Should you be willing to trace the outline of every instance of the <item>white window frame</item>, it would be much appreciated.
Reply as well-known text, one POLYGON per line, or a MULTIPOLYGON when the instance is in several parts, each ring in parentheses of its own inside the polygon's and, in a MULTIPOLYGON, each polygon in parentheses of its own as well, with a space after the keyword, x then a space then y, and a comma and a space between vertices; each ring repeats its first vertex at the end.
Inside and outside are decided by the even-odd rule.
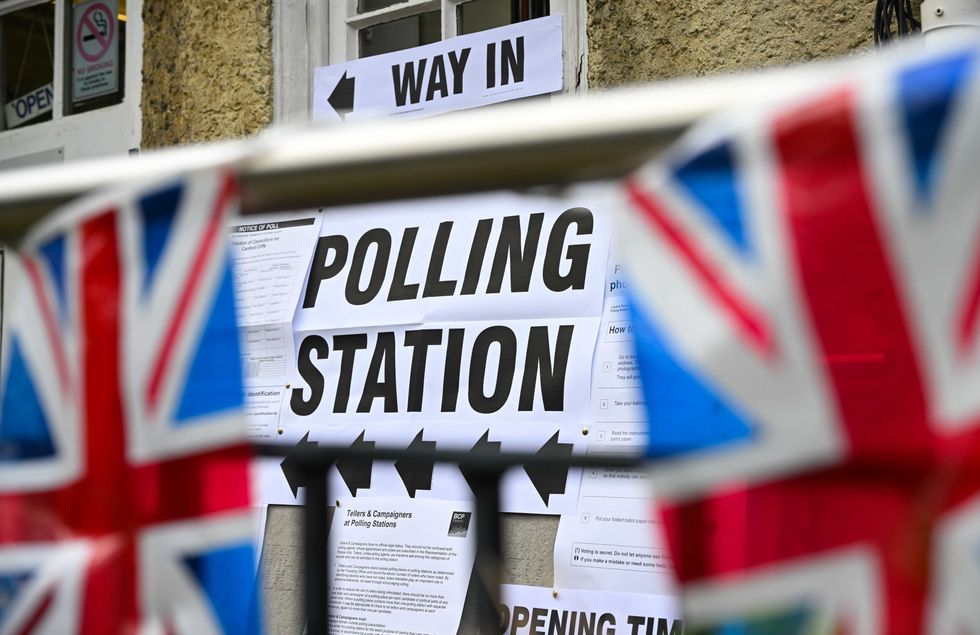
MULTIPOLYGON (((408 0, 375 11, 357 14, 357 0, 273 0, 274 122, 280 125, 308 121, 310 115, 313 72, 317 67, 346 62, 358 58, 358 29, 426 11, 442 10, 442 39, 457 36, 456 7, 468 0, 408 0)), ((563 15, 564 93, 583 93, 587 91, 586 0, 550 0, 550 15, 563 15)))
MULTIPOLYGON (((141 137, 141 123, 140 108, 143 48, 142 0, 127 0, 126 41, 124 81, 124 97, 121 103, 81 113, 64 115, 67 68, 71 58, 65 50, 67 45, 66 26, 71 0, 55 0, 54 65, 53 85, 54 89, 52 119, 46 122, 31 124, 0 132, 0 169, 17 165, 28 165, 41 161, 48 162, 57 152, 64 161, 87 157, 123 154, 139 148, 141 137)), ((51 0, 7 0, 0 3, 0 17, 17 10, 51 2, 51 0)))

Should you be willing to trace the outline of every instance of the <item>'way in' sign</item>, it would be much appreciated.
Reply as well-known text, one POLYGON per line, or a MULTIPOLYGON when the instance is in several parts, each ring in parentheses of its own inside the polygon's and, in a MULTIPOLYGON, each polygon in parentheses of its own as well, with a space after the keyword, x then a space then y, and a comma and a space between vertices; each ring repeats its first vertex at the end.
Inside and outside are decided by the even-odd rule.
MULTIPOLYGON (((423 86, 425 86, 424 101, 450 96, 449 78, 451 82, 451 94, 458 95, 464 92, 465 67, 470 57, 471 48, 467 48, 433 56, 427 70, 428 58, 393 65, 391 69, 396 104, 400 107, 407 103, 418 104, 423 100, 423 86), (451 77, 447 78, 446 67, 447 57, 451 77)), ((500 42, 499 85, 504 87, 512 82, 523 82, 525 61, 524 36, 500 42)), ((486 44, 486 88, 493 88, 498 85, 497 42, 486 44)))
POLYGON ((362 118, 372 116, 418 117, 558 91, 562 89, 563 76, 561 16, 551 16, 445 40, 437 43, 317 69, 314 82, 314 117, 320 119, 362 118))

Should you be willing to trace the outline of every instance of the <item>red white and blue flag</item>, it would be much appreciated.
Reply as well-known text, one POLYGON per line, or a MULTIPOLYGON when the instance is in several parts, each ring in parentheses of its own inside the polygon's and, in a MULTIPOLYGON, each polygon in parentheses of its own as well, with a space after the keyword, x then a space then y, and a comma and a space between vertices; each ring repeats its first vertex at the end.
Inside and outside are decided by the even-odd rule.
POLYGON ((5 252, 0 377, 0 634, 45 633, 244 633, 258 630, 248 479, 248 453, 242 409, 243 393, 230 264, 225 239, 226 220, 238 202, 234 177, 218 171, 174 179, 166 183, 92 197, 57 214, 29 234, 19 253, 5 252))
POLYGON ((897 52, 842 64, 834 81, 821 72, 812 93, 776 107, 735 114, 694 131, 669 153, 628 179, 620 239, 630 277, 639 364, 649 411, 652 471, 683 597, 688 633, 980 633, 980 292, 980 52, 972 47, 897 52))

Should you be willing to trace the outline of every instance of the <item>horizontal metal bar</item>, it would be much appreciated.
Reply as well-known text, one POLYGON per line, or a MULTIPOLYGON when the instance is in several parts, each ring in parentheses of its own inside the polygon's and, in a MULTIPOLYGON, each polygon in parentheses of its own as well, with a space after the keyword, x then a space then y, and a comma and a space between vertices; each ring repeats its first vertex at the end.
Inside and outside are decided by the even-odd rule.
POLYGON ((623 176, 665 147, 697 119, 735 105, 754 105, 804 92, 813 85, 815 72, 803 75, 782 70, 693 81, 668 82, 639 89, 626 89, 584 97, 566 96, 529 100, 409 122, 388 120, 272 129, 254 139, 148 152, 140 156, 77 161, 62 165, 20 169, 0 173, 0 241, 12 242, 34 221, 59 204, 94 189, 113 184, 138 181, 206 166, 229 165, 241 176, 243 213, 255 213, 488 190, 562 184, 623 176))
POLYGON ((517 466, 601 468, 620 469, 643 467, 645 459, 641 456, 624 454, 568 455, 545 453, 490 452, 480 451, 411 448, 359 447, 320 445, 293 446, 267 443, 253 446, 257 455, 263 457, 287 457, 299 469, 312 469, 327 466, 342 458, 354 458, 387 461, 407 460, 440 463, 455 463, 468 470, 497 471, 517 466))

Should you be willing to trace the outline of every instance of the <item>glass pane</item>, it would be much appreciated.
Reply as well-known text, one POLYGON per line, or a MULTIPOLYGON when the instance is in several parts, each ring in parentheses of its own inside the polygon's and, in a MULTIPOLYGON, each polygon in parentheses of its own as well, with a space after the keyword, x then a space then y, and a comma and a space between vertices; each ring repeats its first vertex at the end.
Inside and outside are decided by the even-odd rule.
POLYGON ((523 0, 521 5, 528 5, 528 18, 531 19, 539 18, 550 15, 550 0, 523 0))
POLYGON ((469 34, 510 24, 519 21, 519 17, 517 13, 517 3, 513 0, 471 0, 457 7, 457 30, 459 34, 469 34))
POLYGON ((464 4, 458 5, 456 14, 458 34, 464 34, 473 33, 522 21, 550 15, 550 0, 467 0, 464 4))
POLYGON ((364 13, 384 8, 407 1, 408 0, 358 0, 358 4, 357 9, 359 13, 364 13))
POLYGON ((53 48, 55 10, 54 4, 42 4, 16 11, 0 18, 0 76, 2 80, 3 124, 2 129, 9 129, 51 120, 53 111, 53 79, 54 75, 53 48))
POLYGON ((120 103, 124 96, 126 33, 126 0, 73 0, 68 23, 71 27, 69 37, 70 54, 69 73, 67 80, 67 90, 70 95, 65 104, 66 114, 81 113, 120 103), (105 15, 104 7, 117 11, 115 16, 105 15))
POLYGON ((400 50, 439 41, 441 36, 440 11, 433 11, 399 19, 364 28, 359 31, 359 53, 361 58, 400 50))

